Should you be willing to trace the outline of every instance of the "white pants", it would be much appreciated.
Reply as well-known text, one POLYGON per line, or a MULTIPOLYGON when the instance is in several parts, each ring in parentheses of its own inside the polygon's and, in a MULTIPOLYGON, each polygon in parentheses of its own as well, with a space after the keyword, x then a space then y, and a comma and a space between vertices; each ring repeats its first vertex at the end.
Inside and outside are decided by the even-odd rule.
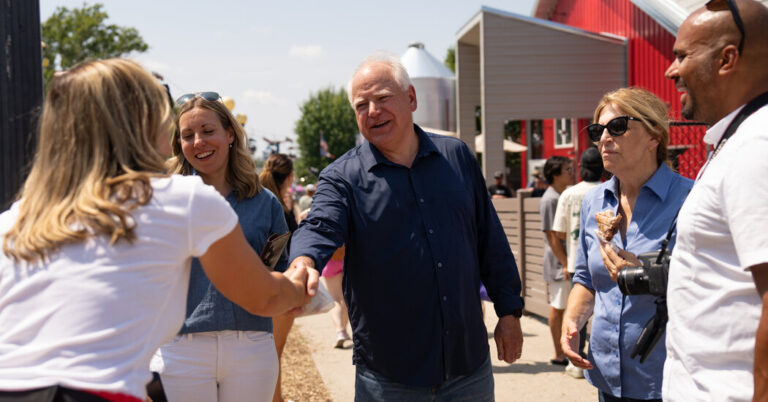
POLYGON ((182 401, 201 402, 271 401, 273 396, 278 375, 279 367, 274 341, 271 333, 258 331, 218 331, 179 335, 164 345, 153 356, 150 367, 154 371, 159 372, 166 395, 170 402, 182 401))

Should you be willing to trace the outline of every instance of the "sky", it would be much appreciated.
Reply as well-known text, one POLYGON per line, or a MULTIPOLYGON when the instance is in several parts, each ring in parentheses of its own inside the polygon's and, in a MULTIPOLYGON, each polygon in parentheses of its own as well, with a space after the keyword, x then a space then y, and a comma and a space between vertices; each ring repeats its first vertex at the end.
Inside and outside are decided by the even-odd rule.
MULTIPOLYGON (((473 0, 449 0, 327 1, 199 0, 100 0, 109 16, 107 23, 136 28, 149 46, 148 52, 129 56, 150 70, 161 74, 170 86, 174 98, 190 92, 213 91, 235 100, 234 112, 247 115, 246 132, 258 141, 259 155, 267 144, 260 139, 283 140, 287 137, 295 138, 294 127, 300 116, 300 107, 312 94, 329 87, 336 89, 345 86, 360 61, 373 52, 383 50, 402 56, 411 42, 420 41, 433 56, 443 60, 449 47, 454 46, 456 33, 484 6, 530 16, 536 0, 477 1, 473 0)), ((83 6, 83 0, 40 0, 41 21, 46 20, 58 6, 74 8, 83 6)), ((288 142, 281 144, 281 152, 298 153, 288 142)))

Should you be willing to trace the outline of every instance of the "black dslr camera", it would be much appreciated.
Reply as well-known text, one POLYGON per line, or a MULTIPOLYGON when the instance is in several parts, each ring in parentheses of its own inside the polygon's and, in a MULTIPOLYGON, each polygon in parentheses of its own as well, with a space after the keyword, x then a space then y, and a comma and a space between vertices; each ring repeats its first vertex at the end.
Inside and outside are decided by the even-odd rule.
POLYGON ((640 267, 628 267, 619 271, 617 281, 621 292, 626 295, 637 295, 648 294, 656 296, 656 314, 647 322, 640 335, 630 356, 633 358, 639 355, 641 364, 646 360, 664 333, 668 317, 667 313, 666 298, 670 258, 665 247, 670 239, 664 240, 661 251, 646 253, 638 255, 638 259, 644 264, 640 267))
POLYGON ((670 258, 668 254, 657 251, 638 255, 638 259, 643 263, 643 266, 625 268, 619 271, 617 281, 621 292, 626 295, 634 295, 649 294, 665 298, 666 295, 670 258))

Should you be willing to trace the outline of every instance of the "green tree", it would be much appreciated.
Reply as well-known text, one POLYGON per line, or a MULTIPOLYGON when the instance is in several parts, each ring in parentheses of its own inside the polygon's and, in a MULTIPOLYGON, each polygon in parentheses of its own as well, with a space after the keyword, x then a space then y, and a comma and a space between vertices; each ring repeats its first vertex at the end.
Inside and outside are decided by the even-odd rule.
POLYGON ((451 71, 455 73, 455 47, 451 47, 446 50, 448 51, 447 52, 444 61, 444 65, 450 69, 451 71))
POLYGON ((103 4, 90 5, 84 4, 82 8, 69 9, 65 7, 58 7, 53 14, 41 25, 42 39, 45 44, 43 51, 44 65, 43 73, 45 86, 47 87, 56 70, 66 69, 79 62, 86 60, 120 57, 134 51, 139 52, 145 52, 148 48, 136 29, 131 27, 123 27, 112 24, 105 24, 109 14, 102 10, 103 4))
POLYGON ((355 135, 359 132, 354 112, 349 104, 346 90, 342 88, 338 90, 328 87, 310 95, 309 99, 300 106, 301 116, 296 122, 295 129, 300 150, 300 157, 296 162, 295 171, 296 177, 307 177, 308 182, 314 182, 317 178, 309 172, 309 167, 320 171, 333 161, 333 158, 322 156, 320 151, 321 135, 327 144, 329 153, 337 158, 354 146, 355 142, 355 135))

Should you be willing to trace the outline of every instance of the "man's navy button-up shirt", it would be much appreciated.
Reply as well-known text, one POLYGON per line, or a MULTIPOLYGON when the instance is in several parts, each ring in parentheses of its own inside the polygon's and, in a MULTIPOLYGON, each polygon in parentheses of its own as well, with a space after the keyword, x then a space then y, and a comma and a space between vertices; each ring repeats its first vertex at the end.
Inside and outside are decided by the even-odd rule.
POLYGON ((437 386, 449 378, 474 372, 489 357, 488 336, 482 317, 479 291, 482 279, 499 317, 523 308, 519 274, 505 234, 492 204, 476 159, 467 146, 460 140, 428 133, 414 126, 419 139, 419 150, 411 168, 390 162, 368 141, 354 148, 322 171, 308 218, 303 221, 293 237, 290 260, 302 255, 311 257, 319 268, 323 267, 337 247, 346 244, 343 288, 354 334, 354 363, 375 371, 396 382, 412 386, 437 386))

